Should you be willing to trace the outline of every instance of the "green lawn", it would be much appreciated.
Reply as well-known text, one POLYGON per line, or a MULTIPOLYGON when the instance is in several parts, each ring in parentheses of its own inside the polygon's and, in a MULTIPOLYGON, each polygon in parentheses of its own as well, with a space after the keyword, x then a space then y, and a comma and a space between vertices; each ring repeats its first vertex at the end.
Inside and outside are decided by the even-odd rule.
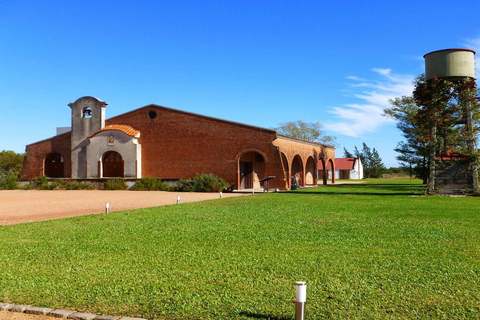
POLYGON ((445 319, 480 318, 480 197, 420 197, 424 189, 416 180, 398 180, 370 180, 368 184, 327 186, 284 193, 257 194, 247 197, 225 199, 11 226, 0 227, 0 301, 115 315, 124 315, 155 319, 292 319, 294 315, 295 281, 307 281, 307 319, 342 318, 382 319, 387 318, 440 318, 445 319))

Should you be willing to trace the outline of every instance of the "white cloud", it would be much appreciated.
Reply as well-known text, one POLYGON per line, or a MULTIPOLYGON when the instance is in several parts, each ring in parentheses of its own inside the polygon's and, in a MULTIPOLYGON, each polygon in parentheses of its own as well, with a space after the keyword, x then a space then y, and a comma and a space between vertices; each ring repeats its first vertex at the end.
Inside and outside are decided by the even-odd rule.
POLYGON ((412 82, 416 76, 410 75, 396 74, 390 69, 375 68, 371 71, 377 73, 376 80, 368 80, 355 76, 349 76, 348 80, 358 81, 358 83, 352 83, 349 87, 355 91, 350 95, 360 102, 331 108, 328 112, 334 115, 339 120, 333 122, 325 123, 325 129, 334 132, 352 137, 358 137, 365 133, 375 132, 382 125, 393 122, 394 121, 383 116, 383 109, 390 107, 389 100, 398 97, 411 94, 414 87, 412 82))
POLYGON ((467 49, 471 49, 476 51, 478 53, 480 50, 480 37, 472 39, 470 39, 466 40, 465 43, 467 49))
POLYGON ((356 76, 350 75, 351 76, 347 76, 347 79, 359 81, 367 81, 366 79, 360 78, 356 76))
MULTIPOLYGON (((466 40, 463 45, 468 49, 472 49, 472 50, 476 51, 476 55, 477 59, 480 54, 480 35, 479 37, 471 39, 466 40)), ((477 62, 475 65, 476 66, 475 68, 476 78, 478 78, 480 73, 480 66, 477 62)))

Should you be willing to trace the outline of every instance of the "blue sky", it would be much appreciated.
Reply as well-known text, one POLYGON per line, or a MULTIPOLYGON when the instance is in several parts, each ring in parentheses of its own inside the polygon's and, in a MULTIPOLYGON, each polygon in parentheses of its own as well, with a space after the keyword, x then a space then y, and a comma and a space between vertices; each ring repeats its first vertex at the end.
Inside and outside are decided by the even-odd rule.
POLYGON ((108 118, 152 103, 187 111, 273 129, 283 122, 298 120, 323 123, 328 134, 336 136, 338 144, 337 157, 343 156, 343 146, 352 151, 355 145, 360 149, 363 142, 377 149, 387 166, 397 166, 394 149, 401 136, 392 121, 381 116, 382 110, 388 106, 388 99, 412 93, 412 79, 424 72, 423 55, 432 51, 449 48, 468 48, 480 51, 480 0, 450 1, 248 1, 181 1, 21 1, 0 0, 0 150, 24 151, 26 145, 55 135, 55 127, 70 126, 70 103, 83 96, 94 96, 109 102, 106 111, 108 118))

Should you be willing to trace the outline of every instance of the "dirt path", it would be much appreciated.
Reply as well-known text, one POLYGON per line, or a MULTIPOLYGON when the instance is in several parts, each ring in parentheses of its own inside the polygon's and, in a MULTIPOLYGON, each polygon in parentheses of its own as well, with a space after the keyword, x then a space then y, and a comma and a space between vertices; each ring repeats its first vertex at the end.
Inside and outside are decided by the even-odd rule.
MULTIPOLYGON (((105 203, 108 202, 110 212, 175 204, 177 203, 177 197, 180 196, 180 203, 193 202, 220 198, 219 193, 185 193, 154 191, 109 191, 87 190, 58 190, 50 191, 28 190, 4 190, 0 192, 0 225, 9 225, 21 223, 70 217, 82 215, 104 213, 105 211, 105 203)), ((240 193, 223 193, 223 198, 249 195, 240 193)))
POLYGON ((35 315, 16 312, 4 311, 0 311, 0 320, 49 320, 58 319, 52 317, 41 315, 35 315))

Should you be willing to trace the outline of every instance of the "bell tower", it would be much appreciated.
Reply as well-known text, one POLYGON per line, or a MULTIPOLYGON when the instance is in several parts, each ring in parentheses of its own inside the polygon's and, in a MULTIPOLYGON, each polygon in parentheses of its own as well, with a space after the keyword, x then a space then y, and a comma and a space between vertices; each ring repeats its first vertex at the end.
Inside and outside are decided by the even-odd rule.
POLYGON ((75 102, 68 104, 71 109, 71 150, 72 178, 76 179, 87 178, 87 162, 86 147, 88 143, 87 137, 92 134, 105 127, 105 108, 109 103, 94 97, 87 96, 77 99, 75 102))

